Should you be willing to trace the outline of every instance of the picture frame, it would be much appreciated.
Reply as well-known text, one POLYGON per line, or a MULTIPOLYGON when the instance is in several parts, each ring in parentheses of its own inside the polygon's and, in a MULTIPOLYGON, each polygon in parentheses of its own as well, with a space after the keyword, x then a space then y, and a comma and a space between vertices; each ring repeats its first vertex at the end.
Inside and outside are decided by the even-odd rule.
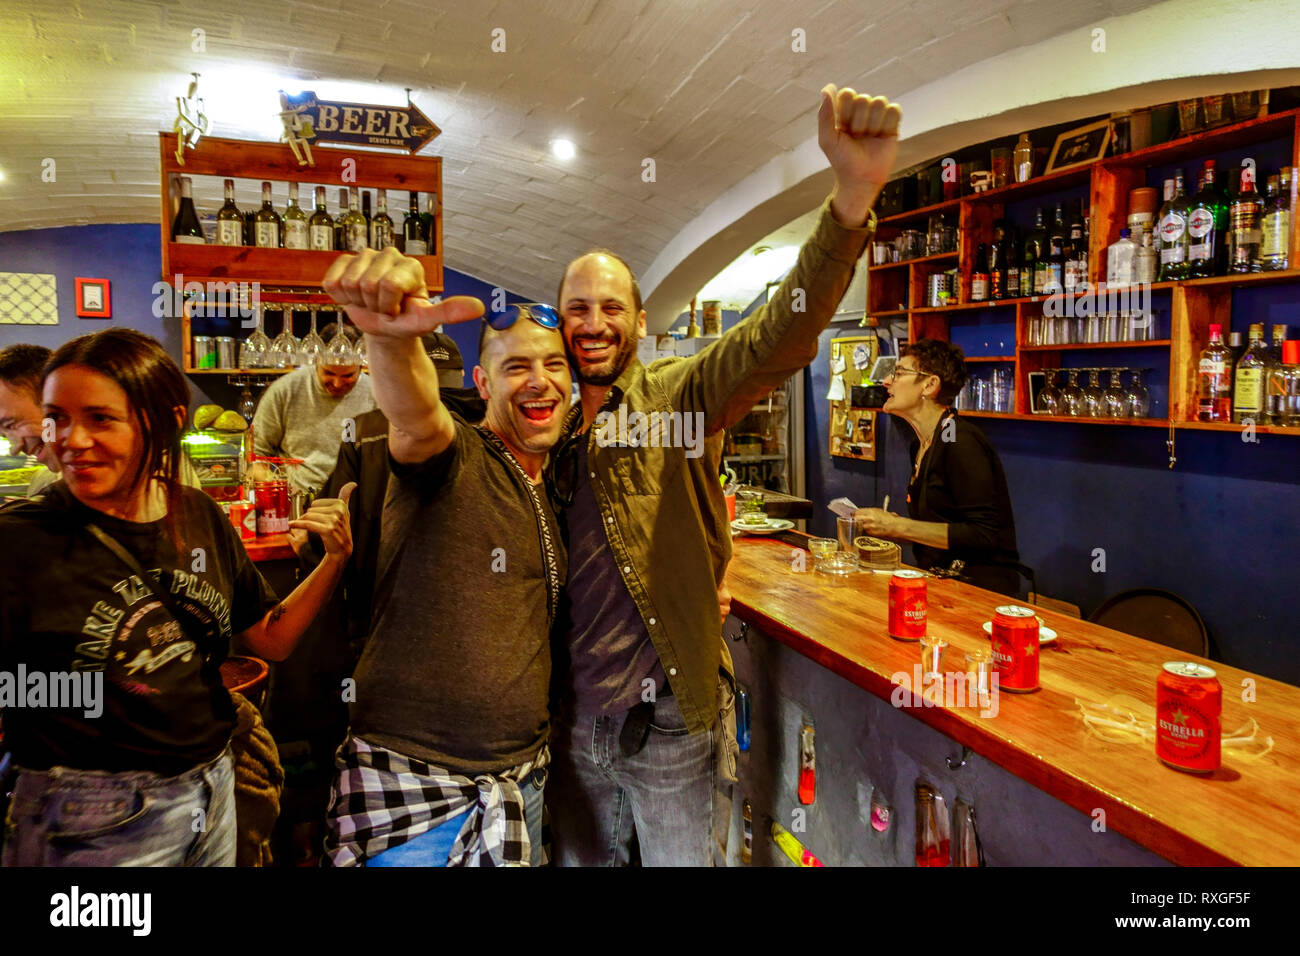
POLYGON ((1046 172, 1050 173, 1083 165, 1099 159, 1104 155, 1109 145, 1112 129, 1111 120, 1106 119, 1062 133, 1057 137, 1048 161, 1046 172))
POLYGON ((110 279, 75 277, 76 305, 76 316, 86 318, 111 318, 110 279))

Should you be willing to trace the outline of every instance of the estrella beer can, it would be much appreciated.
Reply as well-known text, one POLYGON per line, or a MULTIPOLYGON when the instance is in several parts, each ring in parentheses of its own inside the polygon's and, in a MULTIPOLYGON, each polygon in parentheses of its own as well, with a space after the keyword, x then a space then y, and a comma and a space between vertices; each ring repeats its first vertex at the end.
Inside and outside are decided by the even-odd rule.
POLYGON ((889 615, 888 624, 890 637, 904 641, 918 641, 927 631, 928 606, 926 581, 923 573, 915 570, 899 570, 891 576, 889 587, 889 615))
POLYGON ((1209 773, 1220 766, 1222 692, 1215 671, 1210 667, 1193 662, 1166 662, 1157 680, 1157 704, 1156 753, 1161 761, 1176 769, 1197 773, 1209 773))
POLYGON ((1022 606, 1007 605, 996 608, 991 627, 992 632, 991 643, 994 668, 999 676, 999 689, 1012 692, 1030 692, 1039 689, 1039 623, 1033 610, 1022 606))

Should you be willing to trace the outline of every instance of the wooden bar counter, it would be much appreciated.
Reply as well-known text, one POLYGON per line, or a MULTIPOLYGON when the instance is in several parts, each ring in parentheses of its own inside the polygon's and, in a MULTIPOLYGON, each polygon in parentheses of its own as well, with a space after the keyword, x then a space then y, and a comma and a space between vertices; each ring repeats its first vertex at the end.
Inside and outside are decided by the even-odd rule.
MULTIPOLYGON (((1153 739, 1119 743, 1100 739, 1086 728, 1076 699, 1100 704, 1121 694, 1154 707, 1157 679, 1164 661, 1204 659, 1041 608, 1040 616, 1060 636, 1042 647, 1039 691, 1027 694, 1000 692, 995 716, 981 717, 979 707, 906 706, 906 713, 1084 814, 1105 810, 1105 826, 1175 863, 1185 865, 1300 865, 1300 688, 1211 661, 1223 689, 1222 725, 1225 736, 1254 718, 1259 724, 1258 742, 1271 735, 1276 745, 1265 757, 1251 760, 1225 747, 1222 766, 1211 775, 1195 775, 1171 769, 1156 759, 1153 739), (1254 702, 1243 702, 1244 689, 1253 685, 1254 702)), ((794 568, 795 547, 781 541, 756 537, 737 537, 726 580, 733 597, 732 614, 848 681, 888 702, 896 688, 890 677, 900 671, 912 677, 920 660, 919 645, 890 639, 887 630, 888 573, 859 573, 842 578, 794 568)), ((944 670, 964 670, 963 652, 990 643, 981 626, 1007 597, 947 579, 928 578, 929 632, 948 639, 944 670)))

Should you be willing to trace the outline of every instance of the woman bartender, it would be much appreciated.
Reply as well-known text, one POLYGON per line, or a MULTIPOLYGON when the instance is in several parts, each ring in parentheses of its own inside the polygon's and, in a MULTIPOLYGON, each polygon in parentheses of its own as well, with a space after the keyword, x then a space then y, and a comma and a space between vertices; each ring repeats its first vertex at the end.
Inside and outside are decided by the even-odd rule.
POLYGON ((909 518, 874 507, 856 511, 860 530, 868 535, 913 542, 916 566, 949 568, 953 560, 965 562, 961 575, 978 586, 1014 596, 1019 592, 1018 556, 1011 504, 1002 465, 993 446, 977 427, 958 416, 951 403, 967 379, 962 350, 943 341, 926 338, 903 348, 893 374, 885 380, 889 396, 882 410, 907 421, 917 436, 910 446, 912 468, 907 497, 909 518))

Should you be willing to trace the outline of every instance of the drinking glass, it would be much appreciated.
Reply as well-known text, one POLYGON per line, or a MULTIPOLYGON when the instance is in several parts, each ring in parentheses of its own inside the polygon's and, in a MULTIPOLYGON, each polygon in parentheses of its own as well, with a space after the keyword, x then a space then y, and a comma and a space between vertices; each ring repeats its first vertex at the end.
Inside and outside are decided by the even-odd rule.
POLYGON ((736 517, 742 524, 757 525, 762 525, 766 523, 767 517, 765 513, 765 497, 761 490, 751 489, 741 489, 736 492, 736 517))
POLYGON ((1083 392, 1084 412, 1085 417, 1098 418, 1105 417, 1106 408, 1104 391, 1100 383, 1101 368, 1090 368, 1085 370, 1089 373, 1089 382, 1083 392))
POLYGON ((1062 398, 1061 402, 1062 414, 1075 417, 1081 417, 1084 413, 1084 403, 1083 390, 1077 385, 1077 378, 1078 370, 1072 369, 1066 369, 1067 383, 1061 391, 1062 398))
POLYGON ((1038 402, 1040 410, 1045 414, 1054 415, 1062 414, 1061 403, 1062 398, 1060 390, 1056 388, 1058 369, 1044 369, 1045 385, 1039 395, 1038 402))
POLYGON ((837 516, 836 523, 838 550, 844 552, 849 552, 856 556, 857 552, 854 541, 857 536, 857 526, 855 517, 843 517, 837 516))
POLYGON ((1129 417, 1138 418, 1148 417, 1150 397, 1148 388, 1140 380, 1145 369, 1130 369, 1132 380, 1127 391, 1128 409, 1129 417))
POLYGON ((357 364, 357 356, 354 348, 342 331, 342 317, 340 313, 336 332, 326 347, 325 356, 325 363, 332 366, 351 366, 357 364))
POLYGON ((318 363, 326 348, 324 341, 317 332, 317 319, 319 307, 311 304, 308 308, 310 320, 310 329, 308 333, 299 343, 299 364, 306 365, 313 365, 318 363))
POLYGON ((280 368, 289 368, 295 366, 300 344, 292 332, 292 309, 287 304, 282 311, 282 332, 272 341, 268 355, 268 363, 271 367, 280 368))
POLYGON ((260 300, 254 307, 256 322, 255 330, 241 343, 239 361, 240 367, 245 369, 270 367, 268 357, 272 343, 263 330, 264 308, 260 300))
POLYGON ((1126 392, 1122 383, 1122 374, 1124 370, 1120 368, 1111 368, 1109 372, 1109 387, 1104 391, 1105 417, 1110 418, 1127 418, 1129 405, 1126 392))

